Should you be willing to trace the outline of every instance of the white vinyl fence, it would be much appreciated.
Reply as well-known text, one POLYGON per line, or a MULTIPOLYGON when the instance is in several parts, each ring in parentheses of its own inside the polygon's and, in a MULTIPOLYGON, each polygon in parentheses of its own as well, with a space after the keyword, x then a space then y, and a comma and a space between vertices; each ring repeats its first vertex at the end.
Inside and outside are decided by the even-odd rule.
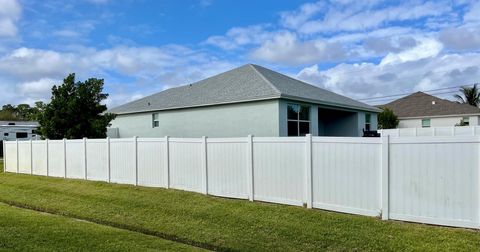
POLYGON ((391 129, 377 130, 383 136, 389 135, 388 136, 402 137, 409 136, 407 137, 422 136, 480 136, 480 126, 453 126, 449 127, 440 127, 418 128, 401 128, 391 129))
POLYGON ((254 200, 309 207, 370 216, 382 216, 382 218, 480 229, 480 137, 474 136, 355 138, 345 137, 314 137, 313 136, 285 138, 281 137, 269 138, 258 137, 234 138, 152 138, 57 140, 4 142, 6 171, 10 172, 110 182, 155 187, 173 188, 225 197, 254 200))

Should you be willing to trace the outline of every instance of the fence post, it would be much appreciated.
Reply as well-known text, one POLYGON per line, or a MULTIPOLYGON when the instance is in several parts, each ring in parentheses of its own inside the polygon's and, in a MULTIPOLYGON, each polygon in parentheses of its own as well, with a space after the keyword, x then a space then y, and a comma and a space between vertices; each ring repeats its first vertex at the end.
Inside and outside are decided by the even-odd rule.
POLYGON ((7 167, 6 168, 7 162, 7 156, 6 149, 7 151, 6 144, 6 140, 4 140, 2 141, 3 147, 3 159, 4 163, 3 168, 3 172, 6 173, 7 167))
POLYGON ((414 136, 417 137, 417 128, 415 126, 414 131, 414 136))
POLYGON ((112 182, 111 181, 111 162, 110 157, 111 159, 110 152, 110 138, 108 137, 106 138, 107 150, 107 161, 108 177, 108 183, 112 182))
POLYGON ((19 172, 19 142, 17 138, 16 140, 16 168, 18 174, 19 172))
POLYGON ((30 150, 30 166, 31 164, 30 174, 33 175, 33 143, 32 139, 29 140, 30 150))
POLYGON ((208 195, 208 177, 207 150, 207 138, 206 136, 202 136, 202 168, 203 172, 202 173, 204 177, 203 180, 203 193, 207 195, 208 195))
POLYGON ((381 178, 382 184, 381 182, 382 187, 381 191, 382 212, 381 210, 383 220, 388 220, 389 218, 389 143, 389 136, 385 136, 381 138, 382 142, 381 146, 382 150, 381 157, 381 178))
MULTIPOLYGON (((480 230, 480 136, 478 136, 477 139, 479 147, 478 163, 477 168, 478 166, 477 183, 477 190, 478 196, 477 194, 478 203, 478 207, 477 211, 479 216, 478 217, 479 223, 478 227, 480 230)), ((475 126, 474 127, 475 129, 475 126)))
POLYGON ((136 136, 134 136, 134 146, 135 162, 135 186, 138 186, 138 137, 136 136))
POLYGON ((436 129, 434 126, 432 129, 432 136, 436 136, 436 129))
POLYGON ((165 136, 165 149, 164 168, 164 182, 167 189, 170 188, 169 165, 169 136, 165 136))
POLYGON ((254 201, 254 179, 253 152, 253 139, 252 135, 248 135, 247 140, 247 179, 248 197, 250 201, 254 201))
POLYGON ((312 138, 311 134, 306 134, 305 139, 305 157, 304 178, 304 195, 305 201, 307 208, 312 208, 313 199, 312 196, 312 138))
POLYGON ((47 172, 47 178, 49 175, 49 163, 50 165, 49 158, 49 142, 47 138, 46 140, 46 161, 47 165, 46 170, 47 168, 46 174, 47 172))
POLYGON ((67 143, 65 138, 63 138, 63 150, 64 166, 64 178, 67 178, 67 157, 66 153, 67 153, 66 149, 67 143))
POLYGON ((85 136, 83 139, 83 147, 84 151, 83 149, 84 157, 84 164, 85 178, 83 179, 87 180, 88 175, 87 177, 88 172, 87 169, 88 169, 87 164, 87 139, 85 136))

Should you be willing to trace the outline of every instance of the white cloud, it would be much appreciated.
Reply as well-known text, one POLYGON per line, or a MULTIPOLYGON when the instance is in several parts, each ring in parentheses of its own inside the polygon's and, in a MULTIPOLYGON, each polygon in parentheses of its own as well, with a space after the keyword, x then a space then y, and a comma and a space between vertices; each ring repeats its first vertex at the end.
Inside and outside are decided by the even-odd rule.
POLYGON ((252 51, 251 56, 255 59, 270 62, 289 64, 301 64, 310 63, 318 61, 334 61, 345 58, 346 52, 339 43, 331 43, 321 40, 315 40, 303 42, 298 40, 297 36, 293 33, 289 32, 283 32, 276 35, 270 40, 267 41, 258 48, 252 51))
POLYGON ((358 2, 341 5, 336 5, 332 4, 321 9, 315 9, 314 14, 319 14, 318 18, 313 15, 309 15, 303 16, 304 12, 302 10, 306 5, 301 6, 297 11, 282 15, 285 24, 289 27, 293 27, 301 33, 307 34, 311 34, 329 32, 352 31, 363 31, 377 28, 385 26, 390 23, 411 20, 417 20, 421 18, 441 16, 452 10, 448 4, 440 2, 426 2, 424 3, 410 2, 395 6, 390 6, 387 4, 379 4, 375 1, 369 2, 358 1, 358 2), (285 22, 285 20, 296 20, 294 27, 291 22, 285 22))
MULTIPOLYGON (((358 99, 392 94, 405 93, 421 90, 428 90, 438 88, 472 84, 477 81, 480 73, 480 53, 468 53, 466 54, 455 54, 439 55, 414 61, 407 61, 394 64, 385 65, 370 63, 340 64, 332 68, 326 70, 322 70, 316 65, 311 66, 303 69, 298 73, 296 77, 318 86, 324 88, 358 99)), ((372 104, 382 104, 392 100, 392 98, 380 100, 372 100, 372 104)), ((451 98, 451 94, 446 94, 442 97, 451 98)))
POLYGON ((467 12, 464 16, 464 21, 467 23, 476 23, 480 22, 480 2, 476 1, 474 1, 473 4, 468 7, 468 11, 467 12))
POLYGON ((42 78, 47 76, 52 77, 58 77, 63 75, 67 72, 72 70, 72 66, 76 59, 74 55, 70 53, 64 53, 48 50, 43 50, 27 48, 23 47, 12 51, 11 53, 1 58, 0 59, 0 71, 13 76, 21 80, 33 80, 42 78))
POLYGON ((410 49, 397 53, 390 53, 385 57, 381 60, 380 66, 391 64, 399 64, 411 61, 417 61, 421 59, 437 56, 444 46, 435 39, 429 38, 425 38, 418 41, 418 45, 410 49))
POLYGON ((13 37, 17 35, 18 30, 16 24, 20 18, 22 10, 20 5, 17 0, 0 0, 0 37, 13 37))
POLYGON ((448 28, 442 31, 439 37, 442 42, 445 46, 450 48, 454 50, 471 50, 480 49, 480 26, 476 27, 472 27, 468 28, 464 27, 454 28, 448 28))
POLYGON ((53 86, 53 85, 57 85, 62 83, 62 81, 57 79, 46 78, 42 78, 40 79, 35 81, 27 82, 22 83, 18 85, 18 91, 20 95, 34 101, 42 100, 46 100, 51 94, 51 90, 53 86))
POLYGON ((267 31, 268 25, 263 24, 261 25, 256 25, 244 27, 235 27, 228 30, 224 36, 211 36, 203 43, 216 46, 226 50, 236 49, 243 46, 260 44, 269 39, 277 33, 267 31))
POLYGON ((282 12, 281 15, 281 21, 282 25, 288 28, 296 29, 297 28, 323 9, 326 8, 326 3, 321 1, 313 3, 308 3, 301 5, 298 9, 294 11, 282 12))
MULTIPOLYGON (((162 90, 166 87, 171 87, 196 81, 232 68, 236 65, 188 48, 176 45, 170 45, 161 47, 117 47, 101 50, 97 50, 93 48, 73 47, 68 52, 27 48, 19 48, 0 58, 0 76, 5 79, 4 83, 8 83, 17 90, 11 95, 11 99, 26 101, 45 100, 50 99, 50 89, 52 85, 62 79, 69 73, 75 72, 79 80, 93 77, 106 79, 106 91, 112 94, 108 104, 113 106, 125 102, 125 98, 116 98, 117 95, 127 94, 143 95, 162 90)), ((4 102, 7 98, 3 95, 0 99, 4 102)))

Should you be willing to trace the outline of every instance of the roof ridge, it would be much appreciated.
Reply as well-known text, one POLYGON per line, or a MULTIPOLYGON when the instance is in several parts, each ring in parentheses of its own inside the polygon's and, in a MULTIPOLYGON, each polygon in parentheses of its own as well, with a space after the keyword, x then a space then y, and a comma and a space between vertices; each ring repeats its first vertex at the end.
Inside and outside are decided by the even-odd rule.
POLYGON ((261 72, 257 70, 255 65, 253 64, 248 64, 248 66, 249 66, 263 79, 266 83, 270 85, 270 87, 280 95, 282 95, 281 91, 272 83, 271 83, 269 79, 264 76, 261 72))

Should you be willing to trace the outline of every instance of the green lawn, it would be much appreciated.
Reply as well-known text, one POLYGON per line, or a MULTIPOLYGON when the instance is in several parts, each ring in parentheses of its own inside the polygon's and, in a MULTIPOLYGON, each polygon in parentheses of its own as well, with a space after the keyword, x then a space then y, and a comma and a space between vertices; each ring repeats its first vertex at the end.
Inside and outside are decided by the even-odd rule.
POLYGON ((0 203, 0 250, 35 251, 63 251, 67 250, 84 251, 128 251, 165 250, 188 251, 195 250, 192 247, 185 245, 142 234, 124 230, 77 220, 60 216, 45 214, 29 210, 16 208, 0 203))
POLYGON ((441 227, 381 220, 374 218, 287 206, 212 197, 183 191, 148 188, 75 180, 68 180, 36 176, 0 173, 0 202, 1 202, 90 221, 161 237, 172 240, 217 250, 274 250, 291 251, 295 250, 366 251, 390 251, 394 250, 439 251, 453 250, 458 251, 480 251, 480 231, 441 227))

